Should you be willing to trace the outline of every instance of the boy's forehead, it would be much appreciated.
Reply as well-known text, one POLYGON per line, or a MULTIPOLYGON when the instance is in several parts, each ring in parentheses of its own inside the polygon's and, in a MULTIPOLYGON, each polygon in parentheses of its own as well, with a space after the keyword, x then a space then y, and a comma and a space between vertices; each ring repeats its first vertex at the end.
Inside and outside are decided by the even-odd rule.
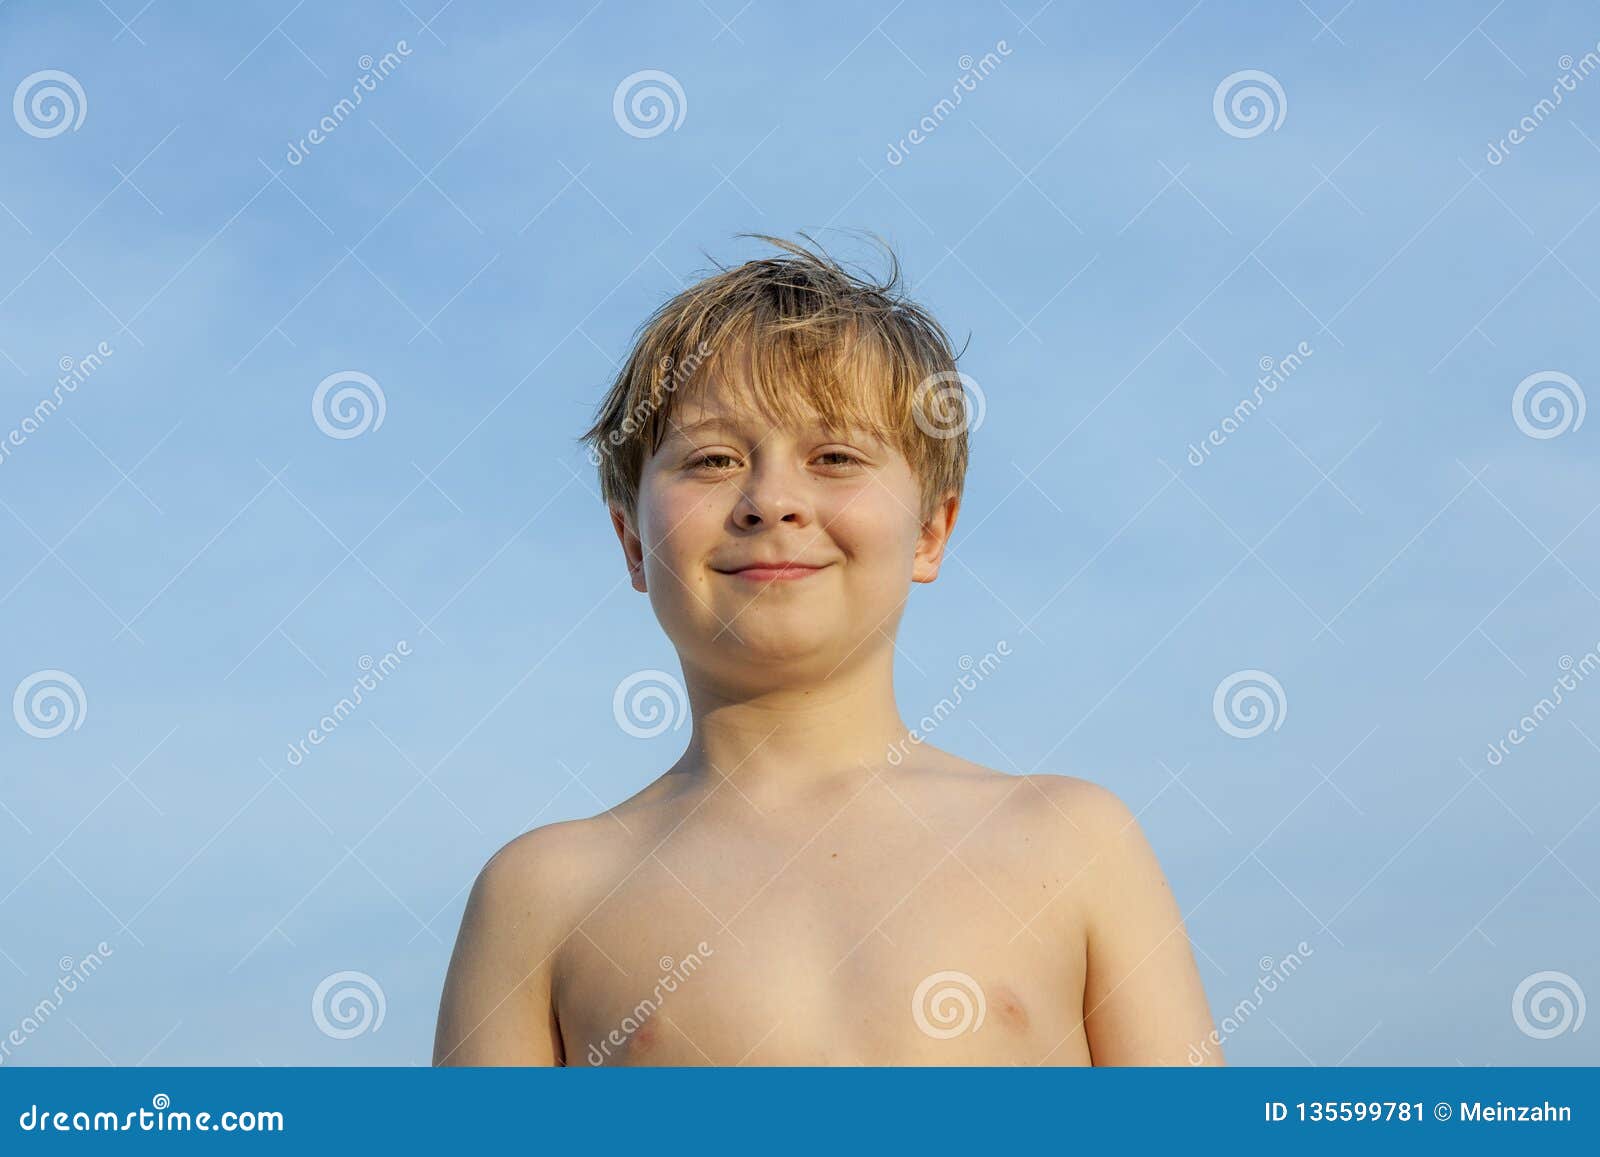
POLYGON ((753 415, 757 409, 755 393, 746 380, 720 372, 702 374, 691 384, 681 391, 672 409, 679 421, 694 421, 711 416, 753 415))
MULTIPOLYGON (((718 423, 733 426, 772 426, 778 421, 777 416, 767 412, 752 393, 722 385, 709 385, 699 396, 683 398, 673 409, 672 420, 675 426, 685 429, 718 423)), ((820 421, 821 415, 807 402, 799 400, 802 411, 807 421, 820 421)))
MULTIPOLYGON (((806 429, 828 428, 828 416, 799 388, 784 399, 784 408, 791 412, 787 416, 777 413, 741 373, 734 371, 730 373, 715 372, 702 375, 673 399, 669 409, 670 427, 687 432, 697 426, 722 425, 763 429, 791 425, 806 429)), ((882 411, 881 399, 871 398, 856 390, 853 408, 863 415, 882 411)), ((848 413, 835 418, 846 426, 857 424, 848 413)))
POLYGON ((742 359, 724 358, 708 367, 680 389, 672 407, 678 421, 696 421, 707 417, 748 418, 761 416, 760 396, 741 364, 742 359))
POLYGON ((856 424, 845 418, 842 426, 831 426, 825 415, 808 402, 798 401, 798 413, 788 417, 768 413, 751 399, 730 399, 725 401, 685 402, 674 408, 668 432, 680 432, 687 435, 724 429, 729 431, 761 433, 773 429, 789 429, 802 432, 823 431, 833 429, 857 429, 856 424))

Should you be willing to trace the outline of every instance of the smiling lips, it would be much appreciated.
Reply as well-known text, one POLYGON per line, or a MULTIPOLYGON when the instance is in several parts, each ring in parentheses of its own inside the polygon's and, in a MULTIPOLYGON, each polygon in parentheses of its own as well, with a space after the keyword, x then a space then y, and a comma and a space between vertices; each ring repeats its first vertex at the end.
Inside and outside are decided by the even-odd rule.
POLYGON ((791 581, 805 578, 820 571, 824 567, 791 562, 789 563, 766 563, 752 564, 736 570, 718 572, 734 577, 752 581, 791 581))

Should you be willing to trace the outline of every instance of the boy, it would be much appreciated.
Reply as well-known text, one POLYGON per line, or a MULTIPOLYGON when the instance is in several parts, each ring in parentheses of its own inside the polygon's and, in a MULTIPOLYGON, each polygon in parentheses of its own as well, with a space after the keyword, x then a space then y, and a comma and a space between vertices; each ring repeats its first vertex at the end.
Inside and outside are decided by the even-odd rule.
POLYGON ((440 1003, 435 1065, 1115 1065, 1221 1063, 1201 983, 1175 901, 1132 814, 1112 792, 1079 778, 994 772, 908 737, 891 688, 896 632, 911 584, 934 581, 957 516, 968 454, 964 401, 950 343, 937 322, 898 293, 898 261, 881 287, 796 244, 763 236, 786 254, 720 271, 668 301, 649 321, 585 437, 635 589, 645 594, 680 657, 694 727, 685 753, 664 775, 605 814, 541 827, 512 841, 487 863, 471 891, 440 1003))

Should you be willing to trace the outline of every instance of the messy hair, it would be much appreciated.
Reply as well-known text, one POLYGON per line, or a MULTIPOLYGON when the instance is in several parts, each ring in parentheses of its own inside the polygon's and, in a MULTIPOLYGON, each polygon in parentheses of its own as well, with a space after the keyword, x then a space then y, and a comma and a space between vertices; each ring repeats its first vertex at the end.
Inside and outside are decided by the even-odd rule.
POLYGON ((829 430, 862 429, 901 449, 921 487, 921 518, 926 522, 945 495, 962 493, 968 461, 968 403, 950 339, 933 316, 902 293, 899 260, 885 242, 891 268, 883 283, 848 271, 801 232, 814 249, 764 234, 743 234, 779 247, 784 254, 722 268, 667 300, 638 328, 630 354, 600 405, 593 424, 580 438, 599 473, 603 501, 634 517, 643 465, 673 426, 674 406, 735 365, 749 384, 755 409, 777 425, 815 418, 829 430))

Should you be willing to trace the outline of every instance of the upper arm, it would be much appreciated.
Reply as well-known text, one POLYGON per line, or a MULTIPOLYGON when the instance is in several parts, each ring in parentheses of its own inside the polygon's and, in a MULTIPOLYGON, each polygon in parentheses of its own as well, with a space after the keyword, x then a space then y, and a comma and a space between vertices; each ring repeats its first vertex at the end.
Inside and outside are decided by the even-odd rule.
POLYGON ((448 969, 439 1010, 433 1056, 433 1065, 558 1065, 563 1063, 561 1042, 551 998, 551 959, 560 940, 553 914, 542 901, 539 856, 526 835, 494 856, 479 874, 471 890, 448 969))
POLYGON ((1084 997, 1084 1027, 1094 1065, 1223 1065, 1220 1048, 1210 1042, 1214 1025, 1179 908, 1151 846, 1127 806, 1110 791, 1090 784, 1090 798, 1084 810, 1092 847, 1085 871, 1088 887, 1087 968, 1084 997))

